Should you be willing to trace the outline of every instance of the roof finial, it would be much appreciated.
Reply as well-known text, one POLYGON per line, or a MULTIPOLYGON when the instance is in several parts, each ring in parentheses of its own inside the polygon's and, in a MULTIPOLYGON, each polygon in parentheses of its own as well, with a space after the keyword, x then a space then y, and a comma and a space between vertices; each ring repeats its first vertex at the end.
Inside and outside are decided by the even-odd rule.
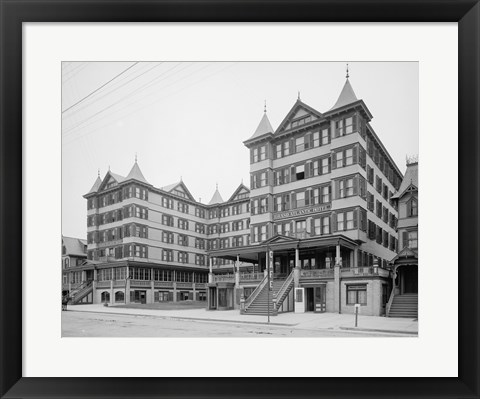
POLYGON ((216 184, 216 190, 218 190, 218 181, 216 184))
POLYGON ((100 169, 98 167, 98 177, 100 177, 100 169))
POLYGON ((183 179, 182 175, 181 174, 180 180, 182 183, 183 179))
POLYGON ((346 67, 346 79, 350 78, 349 77, 349 65, 347 62, 346 67))
POLYGON ((135 154, 135 163, 137 163, 137 151, 135 154))
POLYGON ((267 112, 266 99, 264 101, 264 113, 266 113, 267 112))
POLYGON ((301 100, 300 95, 300 91, 298 91, 298 100, 301 100))
POLYGON ((110 171, 110 164, 108 167, 109 173, 110 171))

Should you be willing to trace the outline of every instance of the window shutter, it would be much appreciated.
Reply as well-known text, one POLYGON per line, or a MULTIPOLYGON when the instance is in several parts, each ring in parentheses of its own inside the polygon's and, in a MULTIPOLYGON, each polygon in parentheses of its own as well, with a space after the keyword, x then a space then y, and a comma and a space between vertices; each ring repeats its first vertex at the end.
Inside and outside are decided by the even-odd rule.
POLYGON ((286 207, 285 205, 285 210, 289 210, 290 208, 290 196, 291 195, 287 194, 285 196, 285 201, 286 207))
POLYGON ((276 171, 274 171, 274 185, 277 185, 278 183, 278 172, 276 171))
POLYGON ((340 181, 336 181, 334 182, 335 184, 335 199, 340 199, 340 181))
POLYGON ((353 132, 357 131, 357 125, 358 127, 357 118, 357 114, 354 114, 352 117, 352 124, 353 132))
POLYGON ((330 156, 328 159, 328 171, 330 172, 332 168, 332 159, 330 156))
POLYGON ((353 191, 354 195, 358 195, 359 193, 359 177, 360 176, 356 175, 353 180, 353 191))
POLYGON ((312 162, 307 162, 305 166, 305 178, 309 178, 311 175, 311 169, 310 169, 313 164, 312 162))
POLYGON ((315 228, 315 226, 314 219, 311 219, 311 224, 310 231, 312 236, 316 235, 315 228))
POLYGON ((308 148, 313 148, 312 141, 312 137, 311 133, 309 133, 305 135, 304 141, 305 145, 305 150, 310 149, 308 148))
POLYGON ((331 169, 336 169, 336 154, 334 151, 331 155, 331 169))
POLYGON ((296 151, 295 142, 293 138, 291 139, 290 140, 290 154, 294 154, 296 151))
POLYGON ((296 197, 296 193, 292 193, 291 195, 292 199, 291 198, 292 205, 292 209, 296 209, 297 205, 296 197))
POLYGON ((254 148, 250 149, 250 162, 252 165, 253 161, 253 153, 254 149, 252 149, 254 148))
POLYGON ((312 192, 312 190, 309 190, 305 191, 305 204, 307 207, 310 203, 310 196, 312 192))
POLYGON ((354 229, 357 229, 358 227, 358 211, 356 208, 353 212, 353 225, 354 229))
POLYGON ((353 164, 357 164, 358 162, 358 145, 355 145, 352 150, 352 154, 353 164))
POLYGON ((408 232, 404 231, 402 234, 402 247, 404 248, 408 246, 408 232))
POLYGON ((251 182, 250 180, 250 185, 251 189, 252 189, 256 188, 254 186, 254 177, 252 174, 250 177, 251 182))
POLYGON ((296 179, 295 166, 292 166, 290 171, 291 179, 290 181, 292 182, 296 181, 296 179))
POLYGON ((337 217, 336 213, 332 213, 331 218, 331 229, 332 233, 338 232, 337 231, 337 217))

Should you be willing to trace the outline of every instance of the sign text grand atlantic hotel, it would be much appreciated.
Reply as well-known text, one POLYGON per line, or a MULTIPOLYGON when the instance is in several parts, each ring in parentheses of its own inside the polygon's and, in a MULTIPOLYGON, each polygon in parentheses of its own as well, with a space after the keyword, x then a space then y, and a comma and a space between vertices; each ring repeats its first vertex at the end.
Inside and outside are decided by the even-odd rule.
POLYGON ((224 201, 217 189, 208 205, 197 202, 182 181, 158 189, 147 182, 136 162, 126 178, 109 171, 103 179, 99 177, 86 197, 88 204, 88 262, 64 271, 64 288, 79 293, 75 300, 79 302, 140 302, 205 300, 207 309, 238 309, 245 314, 265 314, 269 305, 271 312, 353 312, 355 303, 362 305, 362 314, 384 315, 392 285, 392 277, 387 263, 396 256, 398 248, 396 203, 392 199, 402 182, 402 174, 369 123, 372 116, 365 103, 357 98, 348 79, 331 110, 321 113, 298 99, 277 128, 273 129, 265 112, 255 133, 244 143, 250 152, 250 189, 241 184, 228 200, 224 201), (266 291, 266 262, 271 257, 274 281, 271 304, 261 300, 266 291))

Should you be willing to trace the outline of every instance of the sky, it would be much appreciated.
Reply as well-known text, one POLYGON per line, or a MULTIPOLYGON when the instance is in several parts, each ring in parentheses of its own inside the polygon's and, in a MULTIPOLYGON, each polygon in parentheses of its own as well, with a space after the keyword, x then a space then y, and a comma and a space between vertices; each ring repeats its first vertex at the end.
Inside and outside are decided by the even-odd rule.
MULTIPOLYGON (((242 143, 253 134, 263 115, 265 103, 268 117, 275 130, 300 96, 303 102, 321 112, 329 110, 335 103, 345 82, 346 62, 62 62, 62 71, 62 233, 67 236, 86 238, 86 200, 82 197, 94 184, 99 170, 102 179, 108 170, 126 177, 136 159, 147 181, 158 188, 182 180, 196 199, 208 204, 217 184, 223 199, 228 199, 242 181, 249 187, 249 151, 242 143)), ((403 174, 406 156, 418 155, 419 97, 418 62, 349 62, 349 80, 358 98, 363 100, 374 117, 370 123, 403 174)))

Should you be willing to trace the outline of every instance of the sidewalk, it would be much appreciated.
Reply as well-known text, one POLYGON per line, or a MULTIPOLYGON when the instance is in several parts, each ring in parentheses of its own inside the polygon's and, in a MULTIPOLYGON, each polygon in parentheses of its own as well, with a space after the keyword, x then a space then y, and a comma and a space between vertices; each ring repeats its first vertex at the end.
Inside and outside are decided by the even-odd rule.
MULTIPOLYGON (((391 333, 399 333, 415 337, 418 333, 418 321, 404 318, 392 318, 358 315, 358 328, 354 327, 355 319, 353 314, 321 313, 297 313, 289 312, 270 317, 270 325, 289 326, 296 329, 312 330, 317 329, 326 329, 391 333)), ((205 309, 182 309, 170 310, 126 308, 111 306, 106 307, 100 304, 92 305, 73 305, 68 307, 69 311, 102 313, 130 315, 175 319, 182 319, 202 321, 256 324, 267 324, 267 316, 241 315, 239 310, 217 311, 209 311, 205 309)))

